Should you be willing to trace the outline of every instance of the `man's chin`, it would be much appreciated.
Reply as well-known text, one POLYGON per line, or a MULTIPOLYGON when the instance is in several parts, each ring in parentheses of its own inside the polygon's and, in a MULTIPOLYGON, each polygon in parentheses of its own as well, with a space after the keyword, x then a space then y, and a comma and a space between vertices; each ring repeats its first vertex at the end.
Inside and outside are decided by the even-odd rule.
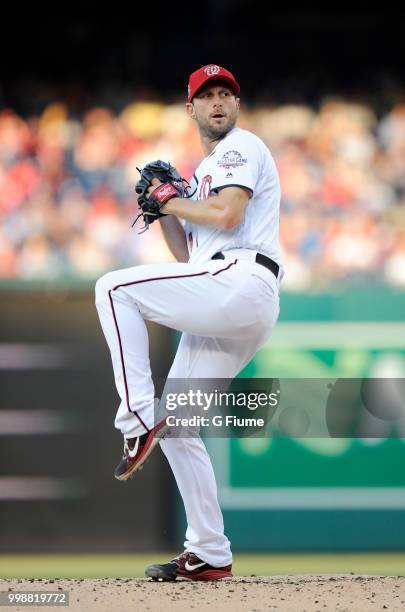
POLYGON ((214 139, 220 139, 226 136, 226 134, 235 126, 229 124, 225 125, 209 126, 208 130, 207 130, 210 137, 214 139))

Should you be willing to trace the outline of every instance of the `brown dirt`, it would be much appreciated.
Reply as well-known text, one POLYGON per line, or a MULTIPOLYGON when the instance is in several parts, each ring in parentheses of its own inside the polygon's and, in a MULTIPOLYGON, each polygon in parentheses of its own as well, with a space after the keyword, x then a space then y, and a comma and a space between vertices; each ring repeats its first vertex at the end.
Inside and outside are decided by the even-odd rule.
MULTIPOLYGON (((203 583, 180 581, 173 583, 160 583, 150 582, 145 579, 100 579, 18 580, 14 579, 0 580, 0 591, 57 591, 69 591, 69 607, 46 606, 40 608, 48 611, 59 610, 91 612, 135 612, 148 610, 152 612, 190 612, 194 609, 199 612, 259 612, 271 610, 298 612, 310 612, 330 610, 363 612, 385 610, 405 610, 405 577, 391 577, 344 575, 238 577, 228 581, 203 583)), ((12 606, 0 609, 27 612, 28 606, 12 606)))

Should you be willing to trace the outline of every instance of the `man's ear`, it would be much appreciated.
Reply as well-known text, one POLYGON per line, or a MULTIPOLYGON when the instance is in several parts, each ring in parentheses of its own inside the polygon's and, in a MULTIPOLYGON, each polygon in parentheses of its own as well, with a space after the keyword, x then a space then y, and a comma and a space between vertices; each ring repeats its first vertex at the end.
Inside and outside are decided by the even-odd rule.
POLYGON ((196 115, 195 113, 195 109, 193 103, 188 103, 187 102, 186 107, 187 112, 192 119, 195 119, 196 115))
POLYGON ((240 98, 236 97, 236 103, 238 112, 240 109, 240 98))

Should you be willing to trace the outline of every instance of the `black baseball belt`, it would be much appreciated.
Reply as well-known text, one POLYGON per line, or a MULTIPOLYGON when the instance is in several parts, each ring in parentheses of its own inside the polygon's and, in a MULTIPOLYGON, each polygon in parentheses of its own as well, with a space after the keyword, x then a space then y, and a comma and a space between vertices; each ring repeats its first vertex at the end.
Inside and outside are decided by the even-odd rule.
MULTIPOLYGON (((260 253, 256 253, 255 262, 263 266, 268 269, 274 274, 277 279, 279 270, 279 265, 275 261, 268 257, 260 253)), ((221 252, 217 252, 211 259, 225 259, 225 255, 221 252)))

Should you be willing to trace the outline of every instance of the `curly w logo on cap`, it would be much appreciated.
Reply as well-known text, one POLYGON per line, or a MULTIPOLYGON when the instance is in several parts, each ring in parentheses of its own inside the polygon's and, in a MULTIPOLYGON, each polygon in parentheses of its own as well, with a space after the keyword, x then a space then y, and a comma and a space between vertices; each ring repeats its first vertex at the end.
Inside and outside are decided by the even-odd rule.
POLYGON ((200 68, 191 74, 189 78, 188 89, 188 102, 192 102, 193 98, 201 87, 211 80, 222 81, 231 88, 231 89, 236 96, 240 94, 240 87, 234 76, 231 72, 224 68, 215 64, 209 64, 200 68))

